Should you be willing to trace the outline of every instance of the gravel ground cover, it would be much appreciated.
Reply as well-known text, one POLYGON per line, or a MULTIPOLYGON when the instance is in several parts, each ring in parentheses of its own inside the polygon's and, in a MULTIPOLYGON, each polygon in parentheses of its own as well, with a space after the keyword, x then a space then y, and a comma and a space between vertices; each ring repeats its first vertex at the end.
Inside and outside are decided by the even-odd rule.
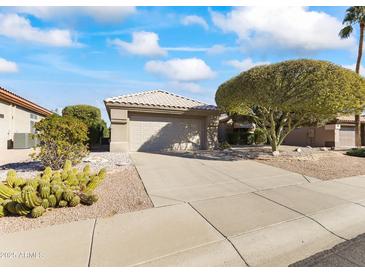
MULTIPOLYGON (((98 170, 104 167, 108 169, 108 175, 106 179, 95 191, 99 198, 98 202, 90 206, 80 205, 74 208, 63 208, 49 209, 42 217, 35 219, 24 217, 8 217, 0 218, 0 234, 32 229, 45 226, 70 222, 84 219, 106 217, 119 213, 129 212, 154 207, 137 172, 130 159, 126 153, 111 153, 100 152, 98 153, 92 153, 87 157, 76 167, 81 168, 88 163, 91 165, 92 170, 98 170)), ((5 177, 6 173, 9 168, 13 168, 17 170, 19 176, 30 177, 36 174, 41 168, 40 164, 35 162, 25 162, 0 167, 0 180, 5 177)))

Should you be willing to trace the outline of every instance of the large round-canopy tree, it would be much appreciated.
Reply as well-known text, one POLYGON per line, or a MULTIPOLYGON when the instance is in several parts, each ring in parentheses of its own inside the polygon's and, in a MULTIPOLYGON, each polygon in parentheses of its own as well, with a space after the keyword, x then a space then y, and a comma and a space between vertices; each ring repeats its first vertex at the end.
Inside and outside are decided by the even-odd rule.
POLYGON ((244 72, 222 84, 217 90, 215 99, 218 106, 222 111, 250 116, 255 122, 266 134, 271 145, 273 152, 278 151, 278 148, 288 134, 295 128, 312 125, 322 125, 327 122, 342 114, 353 114, 363 110, 365 103, 365 80, 354 72, 329 62, 323 61, 302 59, 282 62, 270 65, 258 66, 244 72))

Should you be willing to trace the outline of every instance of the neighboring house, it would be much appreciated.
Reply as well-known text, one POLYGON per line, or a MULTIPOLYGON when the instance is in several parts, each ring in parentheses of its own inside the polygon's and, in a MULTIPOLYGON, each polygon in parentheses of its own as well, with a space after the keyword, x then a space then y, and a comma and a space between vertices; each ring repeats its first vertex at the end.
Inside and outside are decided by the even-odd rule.
MULTIPOLYGON (((355 124, 353 116, 339 116, 336 120, 321 127, 305 127, 296 129, 290 134, 287 137, 284 141, 284 144, 290 145, 305 146, 328 147, 343 148, 355 147, 355 124)), ((365 123, 365 117, 361 116, 361 135, 362 145, 365 145, 365 133, 364 129, 365 123)))
POLYGON ((15 94, 1 87, 0 88, 0 151, 15 148, 30 148, 32 144, 32 140, 30 138, 30 133, 34 133, 34 124, 38 121, 52 113, 52 112, 38 105, 15 94))
MULTIPOLYGON (((307 127, 297 128, 286 137, 283 143, 287 145, 303 146, 324 147, 347 148, 355 146, 355 124, 353 116, 339 116, 337 119, 321 127, 307 127)), ((225 114, 221 114, 219 121, 219 140, 220 142, 228 140, 228 136, 233 132, 238 132, 243 130, 250 131, 255 129, 255 125, 246 121, 243 117, 236 117, 237 121, 233 121, 231 116, 230 117, 225 114)), ((365 117, 361 116, 361 135, 362 145, 365 145, 365 117)))
POLYGON ((204 103, 161 90, 154 90, 138 93, 109 98, 104 100, 105 105, 111 121, 111 134, 110 151, 152 151, 175 150, 195 150, 213 148, 217 143, 217 135, 218 119, 219 113, 216 106, 208 105, 204 103))

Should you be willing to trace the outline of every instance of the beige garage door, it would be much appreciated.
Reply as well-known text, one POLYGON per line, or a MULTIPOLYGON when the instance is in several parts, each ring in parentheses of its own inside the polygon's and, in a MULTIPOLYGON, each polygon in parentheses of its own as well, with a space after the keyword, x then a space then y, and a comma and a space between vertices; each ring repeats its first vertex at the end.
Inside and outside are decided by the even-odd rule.
POLYGON ((340 146, 347 147, 351 147, 355 146, 355 127, 353 126, 341 126, 339 133, 340 146))
POLYGON ((151 151, 174 150, 193 150, 200 149, 202 132, 202 120, 200 119, 165 116, 133 115, 130 118, 130 124, 129 128, 130 132, 129 137, 130 151, 151 151))

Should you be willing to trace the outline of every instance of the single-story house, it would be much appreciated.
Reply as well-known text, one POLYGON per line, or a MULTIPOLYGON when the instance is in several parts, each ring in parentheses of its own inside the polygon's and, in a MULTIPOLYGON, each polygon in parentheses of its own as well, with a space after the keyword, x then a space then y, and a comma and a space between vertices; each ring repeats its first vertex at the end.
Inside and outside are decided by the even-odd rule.
MULTIPOLYGON (((339 116, 333 121, 321 127, 305 127, 296 129, 286 137, 283 143, 289 145, 304 146, 329 147, 342 148, 347 148, 355 146, 355 125, 354 116, 339 116)), ((360 119, 361 123, 361 141, 362 145, 365 145, 365 117, 361 115, 360 119)))
POLYGON ((1 87, 0 88, 0 151, 3 151, 14 148, 30 148, 34 142, 31 137, 31 133, 34 133, 34 124, 42 118, 52 114, 52 112, 43 107, 40 106, 9 91, 1 87))
POLYGON ((217 130, 219 113, 216 106, 210 105, 191 99, 168 92, 160 90, 153 90, 144 92, 114 97, 106 99, 104 101, 111 123, 111 130, 110 151, 115 152, 120 151, 124 152, 129 151, 148 151, 181 150, 194 150, 214 148, 217 144, 217 130))

